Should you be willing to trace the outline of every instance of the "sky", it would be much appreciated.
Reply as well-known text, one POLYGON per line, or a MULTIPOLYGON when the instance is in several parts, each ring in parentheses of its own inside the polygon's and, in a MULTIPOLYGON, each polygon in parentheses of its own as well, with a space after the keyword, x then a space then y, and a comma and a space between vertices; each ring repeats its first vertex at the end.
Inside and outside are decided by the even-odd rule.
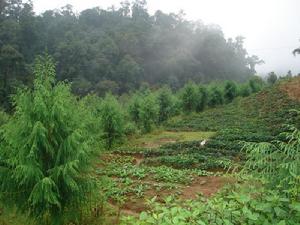
MULTIPOLYGON (((280 75, 285 75, 289 69, 294 74, 300 73, 300 55, 297 57, 293 56, 292 50, 300 46, 300 15, 299 11, 300 5, 300 0, 148 0, 147 3, 150 14, 153 14, 156 10, 160 10, 166 13, 184 11, 188 20, 200 20, 207 24, 217 24, 221 26, 226 38, 233 37, 240 35, 245 37, 245 46, 250 55, 256 55, 265 61, 265 64, 256 67, 258 73, 263 75, 273 71, 280 75)), ((85 9, 99 6, 104 9, 113 5, 118 6, 121 0, 33 0, 35 12, 40 13, 48 9, 52 9, 59 8, 68 4, 73 5, 75 11, 79 12, 85 9)))

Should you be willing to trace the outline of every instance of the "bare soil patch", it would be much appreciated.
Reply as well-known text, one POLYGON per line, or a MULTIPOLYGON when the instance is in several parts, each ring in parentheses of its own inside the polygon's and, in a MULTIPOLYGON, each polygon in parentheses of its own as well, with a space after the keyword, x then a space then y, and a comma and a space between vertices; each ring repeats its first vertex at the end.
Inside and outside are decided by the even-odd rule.
POLYGON ((295 100, 300 101, 300 77, 296 77, 298 78, 293 78, 291 81, 284 84, 280 86, 280 89, 286 93, 290 98, 295 100))
POLYGON ((183 188, 181 198, 186 199, 196 199, 198 194, 200 194, 200 193, 206 197, 210 197, 212 196, 220 190, 224 185, 229 184, 233 182, 233 180, 228 178, 222 177, 210 176, 206 176, 208 177, 200 177, 195 180, 192 184, 183 188))
POLYGON ((229 178, 221 177, 210 176, 208 177, 200 177, 195 180, 191 185, 187 186, 182 185, 178 185, 178 189, 166 190, 161 190, 159 191, 152 189, 145 192, 145 198, 137 198, 129 199, 122 208, 121 212, 126 215, 130 215, 135 216, 139 215, 139 213, 148 209, 148 207, 146 203, 146 199, 150 199, 157 196, 157 201, 163 203, 165 198, 171 195, 181 193, 178 197, 183 200, 192 199, 196 199, 199 193, 206 197, 211 197, 221 189, 224 185, 229 184, 234 182, 234 180, 229 178))

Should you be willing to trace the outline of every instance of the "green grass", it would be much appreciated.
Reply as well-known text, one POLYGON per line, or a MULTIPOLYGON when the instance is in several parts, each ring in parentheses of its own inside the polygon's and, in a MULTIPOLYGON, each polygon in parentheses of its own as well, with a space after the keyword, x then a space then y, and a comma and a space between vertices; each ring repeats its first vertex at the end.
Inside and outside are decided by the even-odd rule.
POLYGON ((125 145, 129 147, 144 147, 155 148, 168 143, 180 142, 197 141, 207 140, 215 135, 215 132, 207 131, 209 132, 197 131, 168 131, 156 130, 149 134, 146 134, 139 137, 131 137, 125 145))
POLYGON ((18 213, 16 210, 17 209, 12 209, 3 207, 3 205, 0 205, 0 225, 35 225, 35 223, 26 217, 26 215, 18 213))

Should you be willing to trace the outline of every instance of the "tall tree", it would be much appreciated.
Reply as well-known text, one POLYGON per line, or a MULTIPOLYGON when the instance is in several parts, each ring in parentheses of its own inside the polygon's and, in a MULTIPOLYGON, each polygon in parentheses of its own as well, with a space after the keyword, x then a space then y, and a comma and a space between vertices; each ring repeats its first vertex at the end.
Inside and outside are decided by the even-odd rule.
MULTIPOLYGON (((57 62, 57 79, 72 81, 74 86, 73 91, 80 95, 90 92, 99 92, 99 87, 105 81, 111 81, 116 83, 120 94, 137 88, 145 82, 152 86, 158 86, 165 83, 175 89, 180 88, 190 80, 197 82, 209 82, 213 80, 226 80, 245 81, 256 72, 254 67, 261 60, 256 57, 250 57, 244 47, 244 37, 226 40, 222 31, 221 27, 187 20, 182 12, 176 13, 165 13, 159 10, 151 16, 148 10, 146 0, 137 0, 130 2, 124 1, 119 8, 113 7, 105 10, 98 7, 85 10, 77 14, 70 5, 54 10, 49 10, 40 15, 34 14, 32 1, 11 0, 1 1, 0 10, 0 50, 4 46, 10 46, 22 55, 23 66, 18 69, 23 78, 17 78, 28 83, 33 81, 29 72, 35 56, 46 50, 57 62)), ((7 94, 1 102, 7 101, 7 94)), ((9 77, 15 76, 12 72, 9 77)), ((0 76, 4 76, 2 71, 0 76)))
POLYGON ((208 102, 208 92, 207 88, 202 85, 200 85, 198 89, 198 94, 196 107, 196 111, 199 112, 203 111, 205 108, 208 102))
POLYGON ((253 56, 247 57, 247 61, 249 65, 251 73, 254 74, 256 74, 256 68, 255 70, 256 65, 260 65, 266 63, 263 60, 259 59, 259 57, 255 55, 251 55, 253 56))
POLYGON ((109 94, 107 94, 101 104, 100 112, 101 118, 101 126, 103 130, 103 137, 105 141, 107 149, 111 149, 112 148, 114 144, 115 144, 122 139, 123 135, 124 127, 124 116, 122 112, 122 110, 117 100, 113 95, 109 94))
POLYGON ((80 216, 77 211, 82 203, 86 201, 92 186, 87 174, 89 154, 89 139, 82 119, 83 115, 74 96, 70 93, 70 86, 64 83, 55 84, 55 69, 52 59, 47 56, 42 58, 38 58, 35 65, 35 77, 33 90, 26 89, 20 90, 14 98, 14 104, 16 108, 15 114, 3 128, 0 155, 0 182, 1 198, 6 199, 6 204, 14 205, 20 210, 29 213, 42 224, 50 221, 54 224, 64 224, 64 216, 69 212, 74 212, 72 216, 74 222, 80 216))
POLYGON ((143 94, 142 101, 140 107, 139 115, 140 119, 140 124, 143 131, 144 132, 146 133, 151 132, 158 120, 159 108, 159 106, 157 102, 154 94, 147 91, 147 92, 143 94))
POLYGON ((275 84, 278 78, 276 74, 275 75, 275 71, 274 73, 273 71, 269 73, 267 79, 267 81, 271 86, 272 84, 273 86, 274 82, 275 84))
POLYGON ((195 110, 197 105, 197 87, 194 82, 189 82, 182 88, 181 95, 182 106, 183 110, 187 112, 191 112, 195 110))
POLYGON ((237 87, 236 83, 235 83, 231 81, 227 81, 225 84, 224 91, 224 96, 227 101, 227 102, 231 102, 237 95, 238 94, 237 91, 237 87))
POLYGON ((157 99, 159 107, 159 122, 163 122, 170 118, 171 116, 175 114, 175 106, 173 98, 172 92, 169 88, 165 86, 166 87, 161 88, 158 93, 157 99))

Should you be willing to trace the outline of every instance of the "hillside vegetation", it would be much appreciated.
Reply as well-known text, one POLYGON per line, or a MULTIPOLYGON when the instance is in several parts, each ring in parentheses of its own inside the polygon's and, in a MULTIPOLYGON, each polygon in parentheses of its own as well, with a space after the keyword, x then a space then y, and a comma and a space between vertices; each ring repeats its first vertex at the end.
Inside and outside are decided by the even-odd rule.
POLYGON ((168 86, 155 91, 145 87, 127 96, 117 97, 109 93, 103 98, 91 94, 83 98, 77 98, 72 94, 70 85, 65 82, 56 82, 53 59, 48 55, 36 59, 34 88, 21 88, 13 98, 14 112, 11 116, 1 112, 0 167, 0 195, 1 205, 0 222, 4 224, 178 224, 266 224, 291 225, 300 222, 299 181, 299 148, 300 144, 299 117, 300 104, 296 86, 300 78, 282 79, 272 86, 268 86, 260 79, 255 77, 244 83, 238 84, 231 81, 219 82, 203 85, 190 82, 174 94, 168 86))
MULTIPOLYGON (((167 144, 157 149, 143 151, 146 165, 163 165, 175 168, 184 169, 188 168, 193 169, 197 168, 199 176, 216 177, 214 176, 228 177, 223 181, 215 180, 211 182, 206 180, 201 183, 200 188, 195 188, 195 182, 189 189, 183 190, 188 192, 199 191, 202 195, 207 196, 206 187, 213 193, 226 184, 231 187, 224 188, 216 195, 208 200, 202 197, 188 202, 185 198, 188 194, 180 193, 184 200, 177 197, 167 198, 161 203, 151 203, 150 210, 140 213, 139 224, 297 224, 300 220, 299 205, 299 194, 290 202, 285 195, 280 195, 280 186, 275 186, 274 190, 267 190, 258 183, 253 183, 253 177, 246 181, 234 176, 234 181, 227 178, 235 174, 234 170, 243 168, 248 156, 242 150, 245 142, 262 142, 266 143, 274 141, 278 138, 279 133, 287 129, 283 125, 292 121, 295 115, 293 109, 299 109, 300 105, 299 99, 294 98, 300 93, 296 87, 300 79, 296 78, 281 83, 246 98, 238 98, 228 105, 206 110, 201 113, 174 117, 168 121, 166 128, 175 132, 183 131, 213 131, 217 133, 210 138, 205 146, 201 146, 198 140, 185 143, 177 143, 167 144), (226 171, 231 171, 230 175, 221 175, 226 171), (198 170, 202 171, 201 176, 198 170)), ((124 224, 136 224, 138 220, 129 217, 124 220, 124 224)), ((272 164, 269 157, 268 160, 263 162, 265 167, 268 168, 268 163, 272 164)), ((264 170, 262 167, 258 172, 262 174, 264 170)), ((196 198, 191 198, 192 194, 188 193, 190 199, 196 198)), ((252 163, 259 163, 258 159, 252 163)), ((251 169, 256 169, 252 164, 251 169)))
POLYGON ((15 91, 14 87, 24 84, 31 86, 33 78, 32 73, 32 66, 36 55, 41 54, 46 50, 55 60, 57 64, 57 79, 62 81, 67 80, 72 83, 72 91, 81 96, 93 92, 102 97, 108 90, 115 94, 127 93, 144 85, 157 86, 168 85, 174 89, 180 88, 189 80, 205 83, 214 80, 227 80, 244 81, 255 74, 255 65, 261 62, 257 56, 248 55, 244 45, 244 37, 226 39, 221 28, 216 25, 207 25, 198 21, 189 21, 182 12, 176 13, 165 13, 159 10, 150 15, 146 0, 125 1, 118 5, 105 10, 99 7, 88 9, 78 13, 70 5, 57 9, 48 10, 38 15, 33 10, 34 6, 31 1, 13 0, 1 0, 0 10, 0 104, 10 109, 9 95, 15 91))
MULTIPOLYGON (((257 56, 248 54, 244 46, 244 37, 227 38, 220 26, 191 20, 181 10, 177 13, 152 12, 148 8, 146 0, 126 0, 118 5, 105 9, 98 7, 76 12, 71 5, 37 14, 34 10, 33 2, 40 5, 42 1, 22 0, 0 0, 0 225, 300 225, 300 76, 294 78, 291 70, 284 76, 270 72, 267 77, 259 76, 254 67, 265 62, 257 56)), ((207 15, 220 14, 218 10, 212 9, 207 15)), ((80 1, 81 8, 91 3, 80 1)), ((226 4, 229 11, 237 8, 226 4)), ((287 66, 287 62, 275 68, 287 66)), ((262 37, 256 33, 257 40, 262 37)))

